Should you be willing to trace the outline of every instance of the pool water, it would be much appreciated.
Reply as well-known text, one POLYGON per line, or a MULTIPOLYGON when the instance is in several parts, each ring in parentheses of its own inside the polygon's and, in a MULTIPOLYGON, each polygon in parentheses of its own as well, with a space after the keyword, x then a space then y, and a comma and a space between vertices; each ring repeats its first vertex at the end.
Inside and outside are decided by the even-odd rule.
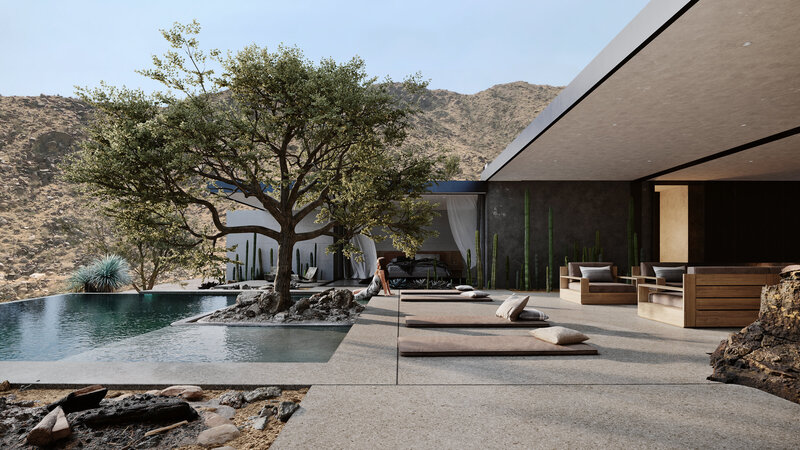
POLYGON ((172 322, 223 308, 234 303, 236 295, 206 295, 175 293, 153 294, 67 294, 10 303, 0 304, 0 360, 52 361, 57 360, 88 361, 213 362, 324 362, 328 360, 348 331, 350 327, 241 327, 189 325, 170 327, 172 322))

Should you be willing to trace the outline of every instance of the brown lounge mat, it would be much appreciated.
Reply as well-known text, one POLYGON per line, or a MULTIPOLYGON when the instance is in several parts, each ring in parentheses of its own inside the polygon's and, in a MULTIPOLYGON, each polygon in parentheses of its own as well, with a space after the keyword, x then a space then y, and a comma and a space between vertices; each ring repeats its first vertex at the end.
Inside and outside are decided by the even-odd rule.
POLYGON ((416 295, 458 295, 462 292, 454 289, 400 289, 401 294, 416 295))
POLYGON ((407 327, 422 328, 448 328, 453 327, 476 328, 485 327, 489 328, 550 327, 549 323, 545 321, 535 320, 523 320, 511 321, 501 317, 493 316, 465 316, 454 315, 450 316, 410 316, 405 319, 405 323, 407 327))
POLYGON ((417 302, 489 302, 493 300, 489 297, 485 297, 475 298, 458 295, 413 295, 401 294, 400 299, 402 301, 417 302))
POLYGON ((598 355, 597 349, 589 344, 555 345, 530 336, 450 336, 438 336, 398 337, 398 348, 401 356, 529 356, 574 355, 598 355))

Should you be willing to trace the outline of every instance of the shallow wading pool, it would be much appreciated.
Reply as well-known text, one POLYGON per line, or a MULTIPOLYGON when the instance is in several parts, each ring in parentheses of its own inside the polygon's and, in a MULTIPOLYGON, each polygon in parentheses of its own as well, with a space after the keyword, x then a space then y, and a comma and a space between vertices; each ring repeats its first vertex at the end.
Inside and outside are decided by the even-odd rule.
POLYGON ((71 361, 158 362, 327 362, 349 330, 349 326, 292 327, 190 326, 169 326, 173 322, 223 308, 234 303, 237 295, 210 295, 187 293, 149 293, 143 294, 68 294, 0 304, 0 360, 41 361, 67 360, 71 361))

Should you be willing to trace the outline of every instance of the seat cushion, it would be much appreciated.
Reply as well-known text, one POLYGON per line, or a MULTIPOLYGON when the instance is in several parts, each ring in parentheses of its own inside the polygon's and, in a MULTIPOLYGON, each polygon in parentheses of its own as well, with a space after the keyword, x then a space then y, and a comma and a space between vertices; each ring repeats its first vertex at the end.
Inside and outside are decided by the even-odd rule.
POLYGON ((554 344, 563 345, 577 344, 585 341, 589 339, 589 337, 579 331, 559 326, 554 326, 541 329, 532 330, 528 332, 533 336, 544 341, 554 344))
POLYGON ((652 267, 656 277, 660 278, 664 278, 666 282, 681 282, 686 271, 685 267, 682 266, 678 267, 654 266, 652 267))
POLYGON ((640 262, 640 275, 644 276, 655 277, 655 273, 652 266, 667 267, 682 267, 685 269, 687 265, 686 263, 676 262, 640 262))
POLYGON ((589 284, 589 293, 628 293, 635 292, 636 290, 635 286, 623 283, 605 282, 594 282, 589 284))
POLYGON ((580 267, 596 267, 613 266, 613 262, 568 262, 568 275, 576 277, 582 277, 580 267))
POLYGON ((614 279, 612 271, 611 266, 595 267, 589 267, 581 266, 580 269, 582 278, 587 278, 591 282, 614 282, 614 279))
MULTIPOLYGON (((594 282, 589 284, 589 293, 626 293, 635 292, 636 288, 632 285, 623 283, 605 282, 594 282)), ((580 282, 570 282, 567 287, 572 290, 580 291, 580 282)))
POLYGON ((470 291, 464 291, 460 293, 461 296, 469 298, 484 298, 489 296, 489 293, 484 291, 477 290, 474 290, 470 291))
POLYGON ((545 313, 534 308, 530 308, 526 307, 520 313, 518 317, 518 320, 547 321, 550 317, 545 313))
POLYGON ((660 292, 653 292, 649 294, 649 302, 674 307, 682 307, 683 299, 682 293, 678 292, 673 292, 664 291, 660 292))
POLYGON ((511 295, 499 307, 496 312, 496 316, 504 318, 513 321, 518 319, 518 317, 527 304, 529 298, 528 296, 522 297, 511 295))

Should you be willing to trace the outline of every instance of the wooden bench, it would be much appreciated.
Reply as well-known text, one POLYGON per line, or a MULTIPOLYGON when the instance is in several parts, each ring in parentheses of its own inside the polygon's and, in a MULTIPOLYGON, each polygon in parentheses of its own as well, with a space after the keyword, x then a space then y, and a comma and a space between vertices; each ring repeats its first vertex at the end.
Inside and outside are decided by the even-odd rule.
POLYGON ((618 275, 617 267, 611 263, 576 263, 570 262, 567 267, 560 266, 560 285, 559 294, 561 299, 581 304, 605 305, 610 304, 637 304, 637 292, 633 285, 624 283, 618 275), (580 266, 589 267, 611 266, 614 283, 590 283, 588 279, 580 276, 580 266))
POLYGON ((683 277, 683 287, 646 283, 637 284, 638 316, 681 327, 742 327, 748 325, 757 319, 760 306, 761 291, 764 286, 778 283, 780 267, 707 266, 709 267, 689 267, 687 273, 683 277))

